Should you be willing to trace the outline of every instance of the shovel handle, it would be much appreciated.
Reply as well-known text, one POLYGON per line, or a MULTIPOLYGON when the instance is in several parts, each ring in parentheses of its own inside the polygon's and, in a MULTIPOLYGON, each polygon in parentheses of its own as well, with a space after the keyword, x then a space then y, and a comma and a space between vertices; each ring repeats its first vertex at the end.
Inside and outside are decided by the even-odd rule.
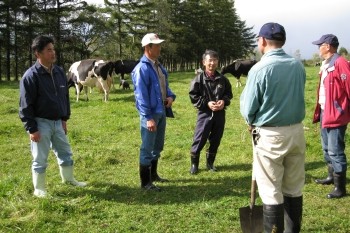
POLYGON ((251 186, 251 195, 250 206, 251 210, 255 204, 256 196, 256 192, 257 186, 256 182, 255 177, 252 179, 251 186))

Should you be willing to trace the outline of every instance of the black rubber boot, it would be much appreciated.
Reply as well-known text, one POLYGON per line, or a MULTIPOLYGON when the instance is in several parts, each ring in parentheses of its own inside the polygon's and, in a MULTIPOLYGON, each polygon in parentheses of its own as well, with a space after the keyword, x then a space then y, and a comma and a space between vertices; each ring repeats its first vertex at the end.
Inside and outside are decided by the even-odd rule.
POLYGON ((146 166, 140 165, 140 170, 141 188, 143 189, 151 191, 161 191, 160 188, 159 188, 152 183, 151 176, 151 166, 146 166))
POLYGON ((193 174, 193 175, 198 173, 199 161, 200 155, 191 154, 191 164, 190 173, 193 174))
POLYGON ((208 170, 213 172, 217 171, 217 170, 214 165, 214 162, 216 157, 216 153, 211 153, 207 152, 206 155, 206 159, 207 159, 206 163, 207 167, 208 170))
POLYGON ((162 178, 158 175, 157 170, 158 164, 158 160, 153 160, 151 163, 151 176, 152 182, 167 182, 170 180, 162 178))
POLYGON ((327 195, 327 198, 331 199, 334 198, 340 198, 345 196, 346 194, 346 172, 341 172, 343 173, 334 173, 334 186, 335 186, 333 191, 327 195))
POLYGON ((264 233, 272 233, 270 232, 277 233, 283 233, 284 229, 284 204, 272 205, 267 205, 263 204, 263 215, 264 229, 264 233))
POLYGON ((317 179, 314 181, 318 184, 327 185, 333 184, 334 180, 332 179, 334 179, 333 174, 334 170, 332 165, 330 164, 327 165, 328 169, 328 176, 324 179, 317 179))
POLYGON ((299 233, 301 229, 302 216, 303 202, 303 198, 302 196, 298 197, 288 197, 284 196, 284 217, 285 229, 284 233, 299 233))

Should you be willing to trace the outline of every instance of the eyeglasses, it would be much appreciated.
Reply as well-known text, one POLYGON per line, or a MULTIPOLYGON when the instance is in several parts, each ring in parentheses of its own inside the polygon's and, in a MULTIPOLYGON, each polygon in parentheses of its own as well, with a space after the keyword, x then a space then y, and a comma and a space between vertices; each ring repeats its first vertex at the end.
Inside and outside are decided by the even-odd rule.
POLYGON ((207 62, 212 63, 210 62, 217 63, 218 61, 218 59, 214 58, 209 58, 211 59, 206 59, 207 62))
POLYGON ((320 45, 319 46, 320 49, 322 46, 328 45, 324 43, 320 45))

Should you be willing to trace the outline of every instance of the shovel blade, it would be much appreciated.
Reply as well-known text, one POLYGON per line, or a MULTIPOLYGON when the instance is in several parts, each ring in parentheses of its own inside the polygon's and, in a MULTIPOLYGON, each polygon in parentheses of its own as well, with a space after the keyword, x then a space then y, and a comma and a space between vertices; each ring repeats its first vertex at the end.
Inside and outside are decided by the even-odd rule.
POLYGON ((240 208, 239 211, 241 228, 243 233, 259 233, 263 232, 263 207, 261 206, 255 206, 255 204, 251 210, 250 206, 240 208))

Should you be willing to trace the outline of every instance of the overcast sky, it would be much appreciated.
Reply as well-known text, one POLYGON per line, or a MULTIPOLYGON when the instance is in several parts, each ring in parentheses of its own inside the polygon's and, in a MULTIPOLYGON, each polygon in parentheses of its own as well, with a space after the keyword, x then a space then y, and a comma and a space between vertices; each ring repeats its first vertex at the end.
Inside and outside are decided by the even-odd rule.
POLYGON ((245 22, 247 26, 254 26, 253 32, 257 34, 264 23, 271 22, 276 22, 284 26, 287 34, 287 40, 284 48, 287 53, 293 55, 295 51, 299 49, 303 59, 307 59, 311 58, 313 54, 318 53, 318 47, 310 43, 316 40, 325 34, 333 34, 337 36, 341 47, 345 47, 350 52, 350 0, 235 0, 235 6, 237 15, 245 22))
MULTIPOLYGON (((300 50, 301 56, 304 59, 312 58, 313 54, 318 53, 318 47, 310 43, 317 40, 324 34, 333 34, 337 36, 340 43, 339 47, 345 47, 350 53, 350 0, 235 0, 235 6, 236 12, 242 21, 246 21, 247 27, 254 27, 253 32, 257 34, 264 23, 271 22, 276 22, 284 26, 287 34, 287 40, 284 48, 287 53, 293 55, 296 50, 300 50)), ((102 4, 104 0, 85 0, 90 3, 102 4)))

